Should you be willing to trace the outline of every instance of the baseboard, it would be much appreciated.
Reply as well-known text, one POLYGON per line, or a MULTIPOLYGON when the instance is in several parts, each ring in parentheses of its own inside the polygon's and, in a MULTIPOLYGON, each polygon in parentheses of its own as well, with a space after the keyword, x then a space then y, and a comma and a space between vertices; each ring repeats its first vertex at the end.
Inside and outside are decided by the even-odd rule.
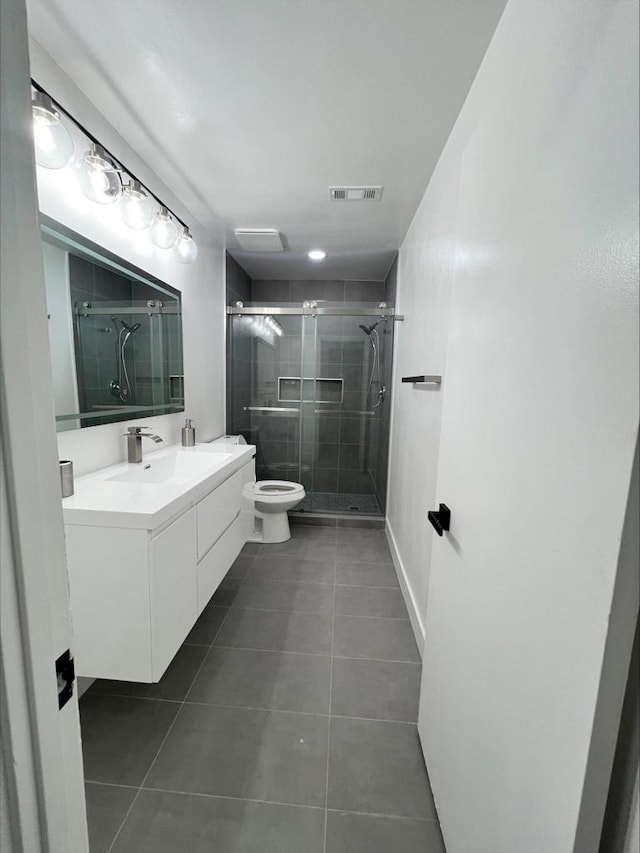
POLYGON ((400 585, 420 655, 422 657, 425 635, 424 625, 420 616, 418 608, 408 581, 406 571, 398 550, 394 534, 387 518, 385 526, 385 532, 400 585))

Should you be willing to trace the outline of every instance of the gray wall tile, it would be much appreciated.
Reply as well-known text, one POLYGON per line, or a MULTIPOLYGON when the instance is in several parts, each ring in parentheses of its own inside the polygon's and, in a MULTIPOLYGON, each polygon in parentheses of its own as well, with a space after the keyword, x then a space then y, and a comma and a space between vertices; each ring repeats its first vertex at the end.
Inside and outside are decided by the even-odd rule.
POLYGON ((290 292, 290 282, 287 280, 253 280, 251 284, 251 299, 254 303, 268 305, 275 303, 291 301, 290 292))
POLYGON ((384 282, 376 281, 345 281, 345 294, 344 298, 346 302, 370 302, 377 303, 384 300, 385 286, 384 282))

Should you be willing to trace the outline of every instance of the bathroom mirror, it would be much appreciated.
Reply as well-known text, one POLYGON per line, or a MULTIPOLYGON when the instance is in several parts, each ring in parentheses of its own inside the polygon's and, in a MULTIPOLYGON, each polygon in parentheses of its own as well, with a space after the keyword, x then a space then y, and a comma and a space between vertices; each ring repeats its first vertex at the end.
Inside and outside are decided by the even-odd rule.
POLYGON ((60 431, 184 411, 184 388, 180 292, 47 217, 41 216, 41 229, 57 430, 60 431))

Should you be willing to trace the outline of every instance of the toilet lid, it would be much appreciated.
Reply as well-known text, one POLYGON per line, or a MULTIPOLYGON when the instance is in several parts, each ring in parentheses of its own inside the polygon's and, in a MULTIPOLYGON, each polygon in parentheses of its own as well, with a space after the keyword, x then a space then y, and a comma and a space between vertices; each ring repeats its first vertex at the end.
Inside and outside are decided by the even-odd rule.
POLYGON ((273 495, 292 493, 299 491, 303 488, 301 484, 289 481, 271 480, 265 480, 255 482, 254 490, 256 494, 273 495))

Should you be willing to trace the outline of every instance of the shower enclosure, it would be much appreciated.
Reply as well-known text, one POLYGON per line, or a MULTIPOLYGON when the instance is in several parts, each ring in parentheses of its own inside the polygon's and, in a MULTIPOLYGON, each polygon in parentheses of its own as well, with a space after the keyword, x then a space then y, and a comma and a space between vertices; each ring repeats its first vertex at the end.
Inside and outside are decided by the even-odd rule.
POLYGON ((229 307, 228 367, 228 433, 241 435, 257 446, 256 469, 257 479, 279 479, 303 483, 307 496, 297 511, 384 516, 386 494, 392 349, 394 325, 393 309, 381 304, 311 302, 303 305, 237 306, 229 307))

